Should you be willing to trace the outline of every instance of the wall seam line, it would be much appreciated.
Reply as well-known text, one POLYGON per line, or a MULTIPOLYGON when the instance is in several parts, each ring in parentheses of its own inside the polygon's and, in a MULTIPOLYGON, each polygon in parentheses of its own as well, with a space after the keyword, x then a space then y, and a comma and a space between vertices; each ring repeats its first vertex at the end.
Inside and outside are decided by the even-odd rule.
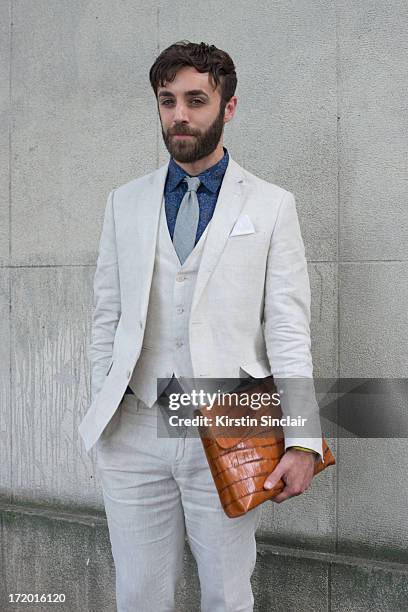
MULTIPOLYGON (((335 34, 335 59, 336 81, 336 154, 337 170, 336 174, 337 186, 337 244, 336 279, 337 301, 337 372, 339 379, 341 375, 341 320, 340 316, 341 312, 340 305, 340 239, 341 217, 340 213, 341 193, 340 180, 341 176, 340 171, 340 158, 339 143, 340 137, 339 133, 340 129, 339 123, 341 118, 340 112, 339 95, 339 89, 340 71, 339 60, 340 56, 339 49, 338 22, 338 6, 337 1, 334 4, 335 34)), ((336 489, 335 494, 335 552, 338 553, 339 545, 339 473, 340 443, 337 435, 336 445, 337 463, 335 485, 336 489)), ((339 408, 337 403, 336 410, 336 419, 339 423, 339 408)), ((331 603, 329 600, 329 612, 331 609, 331 603)), ((329 579, 331 584, 331 571, 329 579)), ((338 425, 336 428, 338 434, 338 425)))
MULTIPOLYGON (((12 54, 13 46, 12 42, 13 22, 12 0, 9 0, 9 100, 8 133, 8 210, 8 262, 10 267, 12 256, 11 240, 12 236, 12 141, 12 120, 13 116, 12 97, 12 54)), ((10 484, 10 500, 14 502, 13 489, 13 438, 12 433, 14 429, 12 402, 12 391, 13 387, 12 380, 12 282, 12 274, 9 266, 8 275, 9 307, 9 319, 8 323, 9 331, 9 416, 10 430, 11 434, 9 438, 10 442, 9 480, 10 484)))

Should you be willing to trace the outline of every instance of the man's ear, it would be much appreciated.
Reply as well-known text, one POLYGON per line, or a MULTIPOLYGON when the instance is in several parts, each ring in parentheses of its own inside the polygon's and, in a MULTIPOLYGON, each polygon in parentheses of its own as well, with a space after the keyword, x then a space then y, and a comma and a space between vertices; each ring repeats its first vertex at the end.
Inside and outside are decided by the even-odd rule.
POLYGON ((227 103, 224 112, 224 122, 226 123, 230 121, 231 121, 234 116, 237 104, 238 101, 236 96, 232 96, 230 100, 227 103))

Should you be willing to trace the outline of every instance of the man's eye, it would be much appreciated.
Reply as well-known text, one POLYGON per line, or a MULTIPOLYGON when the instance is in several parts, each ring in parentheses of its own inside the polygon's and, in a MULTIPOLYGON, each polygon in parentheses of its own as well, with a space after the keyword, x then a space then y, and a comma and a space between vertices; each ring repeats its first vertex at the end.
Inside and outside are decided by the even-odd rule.
MULTIPOLYGON (((173 100, 169 99, 166 99, 161 101, 161 105, 168 106, 173 104, 173 100)), ((203 101, 199 99, 193 99, 189 102, 193 105, 199 105, 203 104, 203 101)))

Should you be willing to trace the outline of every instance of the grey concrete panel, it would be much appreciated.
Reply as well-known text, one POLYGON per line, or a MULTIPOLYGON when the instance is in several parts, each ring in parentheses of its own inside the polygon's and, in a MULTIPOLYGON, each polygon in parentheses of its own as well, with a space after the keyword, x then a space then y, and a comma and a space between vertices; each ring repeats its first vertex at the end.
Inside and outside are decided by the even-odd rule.
POLYGON ((11 498, 12 494, 11 475, 11 432, 13 424, 13 413, 10 400, 10 304, 9 277, 9 269, 2 268, 0 271, 0 496, 3 498, 11 498))
MULTIPOLYGON (((406 556, 408 525, 406 518, 406 440, 398 439, 340 439, 338 451, 339 504, 338 513, 339 546, 345 550, 370 550, 372 555, 406 556)), ((408 336, 408 319, 405 306, 408 277, 408 267, 406 263, 341 264, 340 269, 340 368, 342 377, 386 378, 406 377, 408 370, 406 351, 408 336)), ((389 410, 391 425, 394 406, 384 406, 384 410, 389 410)))
POLYGON ((252 172, 293 192, 296 198, 303 229, 308 259, 316 260, 336 260, 337 220, 336 75, 335 5, 327 0, 304 0, 289 3, 274 1, 238 4, 232 1, 222 2, 212 0, 206 4, 205 11, 200 4, 189 4, 187 19, 185 3, 178 1, 170 3, 161 2, 159 17, 159 50, 178 40, 186 38, 194 42, 206 41, 226 50, 231 56, 236 66, 238 81, 237 93, 238 103, 236 117, 225 127, 225 143, 236 161, 252 172))
POLYGON ((8 264, 9 258, 9 182, 10 178, 9 165, 9 132, 11 119, 10 114, 10 30, 10 17, 9 2, 3 1, 0 5, 0 81, 1 85, 0 90, 0 266, 8 264))
POLYGON ((311 331, 313 366, 314 377, 336 377, 338 372, 338 308, 337 265, 333 263, 313 263, 309 264, 308 268, 311 290, 311 331))
POLYGON ((13 417, 12 446, 12 481, 14 498, 20 500, 49 500, 57 505, 66 504, 101 507, 102 499, 100 488, 95 480, 95 455, 87 456, 77 429, 79 423, 89 406, 89 366, 87 350, 89 345, 92 284, 94 269, 90 267, 72 266, 74 267, 13 269, 12 274, 12 343, 13 347, 12 376, 13 383, 12 394, 13 417))
POLYGON ((2 579, 0 583, 0 607, 3 612, 20 612, 32 608, 46 612, 57 609, 72 612, 94 611, 111 612, 115 611, 114 567, 110 550, 109 535, 104 521, 82 523, 74 519, 61 521, 51 519, 46 516, 3 513, 0 516, 1 524, 3 555, 2 579), (41 595, 65 594, 65 602, 51 603, 10 603, 9 593, 31 593, 41 595))
POLYGON ((407 347, 408 343, 408 318, 406 305, 408 281, 408 264, 404 262, 383 263, 365 263, 341 264, 339 271, 340 321, 340 369, 342 377, 406 377, 408 373, 407 347))
POLYGON ((340 438, 338 442, 337 455, 338 493, 338 552, 369 556, 373 558, 408 563, 408 523, 406 475, 408 471, 407 439, 350 439, 340 438))
POLYGON ((408 608, 408 574, 396 573, 386 570, 361 567, 353 567, 337 565, 332 568, 331 573, 331 612, 338 612, 393 612, 405 612, 408 608))
POLYGON ((326 564, 318 561, 292 558, 275 554, 272 550, 259 548, 257 556, 257 562, 252 581, 255 601, 254 612, 269 612, 273 610, 281 612, 292 612, 300 609, 306 612, 326 612, 328 608, 328 570, 326 564))
POLYGON ((340 236, 341 260, 372 259, 407 259, 408 210, 407 201, 408 156, 407 151, 408 114, 406 90, 407 86, 408 60, 406 49, 406 35, 408 28, 408 12, 405 0, 396 0, 391 3, 374 0, 368 3, 354 0, 337 3, 339 56, 338 61, 339 89, 339 170, 341 207, 340 236))
POLYGON ((13 76, 12 101, 15 116, 13 130, 13 187, 12 259, 14 264, 94 264, 102 219, 108 193, 114 187, 155 169, 157 156, 157 137, 155 100, 148 79, 148 71, 156 46, 156 10, 153 4, 130 0, 119 3, 92 1, 84 3, 78 0, 68 3, 34 3, 28 0, 19 0, 13 3, 15 29, 13 41, 12 72, 13 76))

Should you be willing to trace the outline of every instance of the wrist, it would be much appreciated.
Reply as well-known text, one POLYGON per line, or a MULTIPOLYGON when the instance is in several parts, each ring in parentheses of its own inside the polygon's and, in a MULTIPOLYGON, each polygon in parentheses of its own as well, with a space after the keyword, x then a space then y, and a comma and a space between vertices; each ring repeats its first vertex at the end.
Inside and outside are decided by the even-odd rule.
POLYGON ((303 451, 314 455, 317 456, 318 454, 315 450, 300 446, 294 445, 295 446, 291 446, 286 450, 293 449, 294 449, 298 451, 303 451))

